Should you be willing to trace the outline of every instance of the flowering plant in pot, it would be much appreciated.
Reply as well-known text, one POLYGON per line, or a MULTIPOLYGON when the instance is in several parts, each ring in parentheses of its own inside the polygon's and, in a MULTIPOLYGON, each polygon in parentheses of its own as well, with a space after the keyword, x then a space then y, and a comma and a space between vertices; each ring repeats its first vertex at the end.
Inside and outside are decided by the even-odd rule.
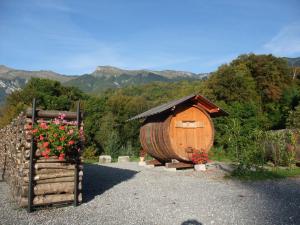
POLYGON ((191 158, 192 162, 196 165, 194 166, 196 170, 206 171, 204 170, 206 170, 206 166, 205 164, 209 161, 208 152, 203 149, 199 150, 194 150, 194 151, 191 158))
POLYGON ((41 120, 39 123, 35 124, 32 128, 32 133, 35 138, 37 142, 37 146, 41 153, 42 157, 48 158, 51 156, 57 156, 59 160, 63 160, 67 157, 73 154, 77 154, 80 150, 78 143, 83 134, 83 129, 78 130, 76 121, 69 122, 64 119, 66 114, 59 114, 58 118, 48 121, 41 120))

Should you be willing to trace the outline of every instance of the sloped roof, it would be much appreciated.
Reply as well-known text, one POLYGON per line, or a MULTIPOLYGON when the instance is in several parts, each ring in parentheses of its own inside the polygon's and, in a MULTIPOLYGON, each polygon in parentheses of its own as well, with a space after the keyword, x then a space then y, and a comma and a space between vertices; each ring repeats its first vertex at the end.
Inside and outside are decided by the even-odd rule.
POLYGON ((150 109, 129 119, 129 121, 131 120, 140 119, 148 117, 165 112, 172 109, 174 107, 189 101, 194 100, 202 107, 213 117, 225 115, 228 115, 228 113, 220 108, 210 101, 204 97, 200 95, 193 94, 182 98, 180 99, 175 100, 150 109))

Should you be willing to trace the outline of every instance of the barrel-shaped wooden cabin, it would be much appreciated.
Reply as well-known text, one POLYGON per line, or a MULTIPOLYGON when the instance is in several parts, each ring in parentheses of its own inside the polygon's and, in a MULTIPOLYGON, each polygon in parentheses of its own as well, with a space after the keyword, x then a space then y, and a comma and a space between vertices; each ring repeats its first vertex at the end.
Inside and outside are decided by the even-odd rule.
POLYGON ((202 150, 209 151, 213 144, 214 140, 214 126, 211 118, 226 115, 226 112, 204 97, 200 95, 191 95, 186 97, 158 106, 136 116, 130 119, 144 119, 144 122, 140 130, 140 141, 143 149, 149 154, 161 162, 169 162, 174 159, 184 162, 190 162, 192 155, 195 150, 202 150))

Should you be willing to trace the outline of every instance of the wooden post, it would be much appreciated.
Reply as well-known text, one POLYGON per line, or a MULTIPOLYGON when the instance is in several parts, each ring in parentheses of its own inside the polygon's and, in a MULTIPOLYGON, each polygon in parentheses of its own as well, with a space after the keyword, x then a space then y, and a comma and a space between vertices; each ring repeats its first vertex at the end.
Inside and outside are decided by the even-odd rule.
MULTIPOLYGON (((74 206, 78 206, 78 182, 79 184, 78 177, 78 165, 79 161, 78 152, 76 152, 75 159, 75 166, 74 183, 74 206)), ((78 101, 77 104, 77 121, 78 131, 80 131, 81 124, 81 120, 80 105, 80 101, 78 101)), ((79 146, 81 146, 81 140, 79 140, 79 146)))
MULTIPOLYGON (((33 211, 33 206, 32 208, 33 202, 33 194, 34 184, 33 186, 34 178, 34 173, 33 175, 34 167, 34 162, 33 162, 36 149, 36 145, 34 136, 33 134, 31 140, 30 159, 29 166, 29 171, 28 196, 28 205, 27 210, 29 213, 33 211)), ((32 104, 32 126, 35 124, 36 118, 35 119, 36 111, 36 100, 34 97, 32 104)))

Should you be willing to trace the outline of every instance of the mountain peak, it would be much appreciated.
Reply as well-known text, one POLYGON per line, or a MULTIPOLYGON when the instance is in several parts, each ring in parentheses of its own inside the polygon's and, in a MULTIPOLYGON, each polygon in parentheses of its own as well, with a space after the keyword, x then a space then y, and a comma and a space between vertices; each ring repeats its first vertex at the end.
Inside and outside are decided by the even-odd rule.
POLYGON ((94 72, 91 74, 95 76, 95 77, 100 76, 110 77, 113 76, 130 75, 132 76, 152 74, 164 77, 169 79, 178 78, 189 77, 193 77, 197 76, 197 74, 189 72, 184 71, 168 70, 157 71, 155 70, 144 69, 130 70, 122 69, 112 66, 107 65, 105 66, 98 66, 94 72))
POLYGON ((120 71, 121 69, 120 68, 108 65, 104 65, 106 66, 98 66, 96 67, 96 71, 109 70, 113 70, 120 71))
POLYGON ((107 65, 105 66, 97 66, 95 71, 92 73, 95 75, 105 75, 118 76, 124 73, 125 71, 119 68, 107 65))
POLYGON ((5 73, 12 70, 14 69, 8 67, 4 65, 0 65, 0 73, 5 73))

